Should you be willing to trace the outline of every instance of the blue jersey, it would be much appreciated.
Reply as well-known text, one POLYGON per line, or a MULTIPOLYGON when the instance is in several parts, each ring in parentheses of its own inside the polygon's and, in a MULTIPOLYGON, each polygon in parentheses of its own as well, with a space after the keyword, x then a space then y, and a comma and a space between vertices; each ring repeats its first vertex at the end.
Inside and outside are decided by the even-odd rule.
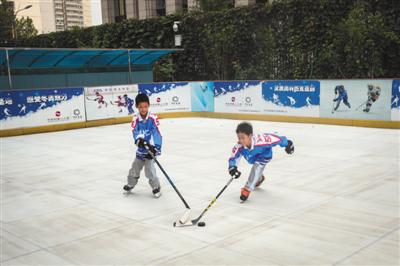
POLYGON ((126 97, 124 98, 127 106, 133 106, 134 102, 134 100, 128 97, 126 97))
POLYGON ((246 159, 248 163, 252 164, 257 163, 264 165, 269 162, 272 158, 272 147, 278 145, 285 148, 288 144, 287 138, 283 136, 279 136, 272 134, 264 133, 260 134, 253 135, 252 139, 252 143, 250 149, 240 144, 236 144, 233 148, 231 157, 229 159, 229 167, 237 166, 237 164, 242 156, 246 159))
MULTIPOLYGON (((142 138, 148 142, 149 144, 154 145, 157 151, 156 155, 160 155, 161 153, 162 141, 162 137, 159 130, 159 122, 158 117, 154 114, 148 113, 145 119, 142 118, 140 114, 134 116, 131 123, 134 140, 135 144, 138 138, 142 138)), ((138 148, 136 154, 137 158, 144 159, 144 157, 148 152, 148 150, 144 148, 138 148)))
POLYGON ((335 94, 339 94, 339 96, 343 96, 341 97, 347 96, 347 92, 344 87, 343 85, 339 85, 335 87, 335 94))

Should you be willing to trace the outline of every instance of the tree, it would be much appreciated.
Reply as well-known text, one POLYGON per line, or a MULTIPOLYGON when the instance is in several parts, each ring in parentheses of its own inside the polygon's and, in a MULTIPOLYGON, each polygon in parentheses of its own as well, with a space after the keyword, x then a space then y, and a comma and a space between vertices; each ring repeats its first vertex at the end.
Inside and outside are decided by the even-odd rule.
POLYGON ((21 39, 26 38, 24 39, 30 38, 36 36, 38 32, 34 26, 33 23, 32 19, 28 17, 27 18, 23 17, 20 19, 16 19, 15 24, 15 31, 16 35, 15 38, 17 39, 21 39))
POLYGON ((14 15, 12 2, 9 2, 5 0, 1 0, 0 5, 0 44, 1 46, 5 46, 9 45, 9 44, 12 39, 12 27, 15 17, 14 15))

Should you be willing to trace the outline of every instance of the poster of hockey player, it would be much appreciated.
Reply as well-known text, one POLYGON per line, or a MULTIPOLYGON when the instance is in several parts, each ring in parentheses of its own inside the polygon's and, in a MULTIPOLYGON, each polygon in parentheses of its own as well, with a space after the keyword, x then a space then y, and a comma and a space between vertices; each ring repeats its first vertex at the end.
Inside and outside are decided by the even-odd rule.
POLYGON ((191 112, 191 88, 189 82, 179 82, 177 83, 159 83, 139 84, 139 92, 144 93, 148 95, 150 99, 150 108, 153 113, 176 112, 191 112))
POLYGON ((372 120, 390 120, 390 103, 389 103, 391 96, 391 80, 321 80, 321 103, 320 116, 323 117, 338 118, 372 120))
POLYGON ((228 113, 261 113, 262 104, 261 93, 262 88, 260 81, 242 81, 238 82, 214 82, 214 108, 215 112, 228 113))
POLYGON ((391 108, 391 120, 398 121, 400 121, 400 80, 393 80, 392 85, 392 89, 391 108))
POLYGON ((131 115, 134 113, 134 99, 138 92, 138 88, 136 84, 130 85, 119 85, 111 86, 89 87, 85 87, 85 97, 87 117, 88 121, 91 120, 120 117, 131 115))
POLYGON ((192 112, 213 112, 214 110, 214 83, 212 82, 192 82, 190 83, 191 89, 191 102, 192 112))
POLYGON ((279 115, 301 116, 312 117, 319 117, 320 91, 320 85, 318 81, 300 80, 294 80, 292 81, 267 81, 262 84, 263 111, 264 114, 279 115))
POLYGON ((20 91, 4 91, 0 92, 0 113, 1 129, 7 129, 29 127, 77 122, 85 121, 84 100, 84 95, 83 88, 65 88, 61 89, 26 90, 20 91))

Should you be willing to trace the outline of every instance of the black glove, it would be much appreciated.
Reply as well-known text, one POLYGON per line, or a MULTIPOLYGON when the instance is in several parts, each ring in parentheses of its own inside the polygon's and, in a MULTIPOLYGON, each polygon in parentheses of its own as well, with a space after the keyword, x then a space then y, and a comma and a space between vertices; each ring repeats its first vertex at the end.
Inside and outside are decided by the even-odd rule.
POLYGON ((138 138, 135 143, 139 148, 145 148, 146 143, 147 145, 147 140, 146 142, 143 138, 138 138))
POLYGON ((150 152, 148 153, 143 157, 146 159, 150 160, 154 159, 151 153, 150 152))
POLYGON ((285 148, 286 153, 291 154, 294 152, 294 146, 292 141, 290 140, 288 140, 288 144, 285 148))
POLYGON ((232 167, 230 167, 228 171, 229 171, 229 173, 232 177, 236 179, 240 177, 241 173, 242 172, 238 171, 236 166, 232 167))
POLYGON ((145 148, 148 149, 149 153, 153 154, 154 156, 158 154, 158 150, 153 145, 149 144, 146 142, 145 144, 145 148))

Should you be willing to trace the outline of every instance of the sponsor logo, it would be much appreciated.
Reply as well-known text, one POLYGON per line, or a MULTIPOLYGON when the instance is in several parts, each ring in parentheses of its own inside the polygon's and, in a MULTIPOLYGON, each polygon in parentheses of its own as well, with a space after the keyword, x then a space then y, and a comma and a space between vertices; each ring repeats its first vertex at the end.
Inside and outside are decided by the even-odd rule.
POLYGON ((252 106, 253 106, 251 97, 247 96, 245 99, 245 106, 251 107, 252 106))
POLYGON ((61 117, 61 111, 56 111, 55 113, 55 117, 51 118, 49 118, 47 119, 48 123, 61 122, 65 121, 69 121, 70 120, 70 116, 67 116, 61 117))
POLYGON ((79 109, 75 109, 73 112, 73 119, 82 119, 83 117, 81 114, 80 110, 79 109))
POLYGON ((156 103, 152 104, 152 107, 163 107, 168 106, 168 102, 163 102, 162 104, 161 99, 162 98, 158 97, 156 99, 156 103))
POLYGON ((181 104, 179 100, 179 97, 177 96, 173 96, 172 99, 172 105, 180 105, 181 104))

